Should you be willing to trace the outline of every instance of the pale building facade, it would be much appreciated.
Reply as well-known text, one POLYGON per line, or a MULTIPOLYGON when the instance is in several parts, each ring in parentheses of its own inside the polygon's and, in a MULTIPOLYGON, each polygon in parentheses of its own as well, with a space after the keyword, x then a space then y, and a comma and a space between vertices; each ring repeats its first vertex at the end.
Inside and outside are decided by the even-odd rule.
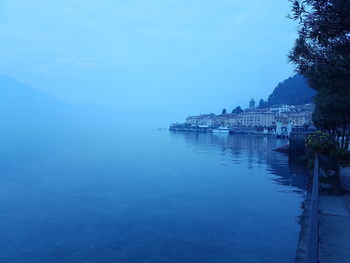
POLYGON ((312 112, 302 112, 300 113, 293 113, 288 115, 288 120, 296 126, 301 126, 309 124, 312 122, 312 112))
POLYGON ((215 117, 215 115, 213 114, 206 114, 204 115, 195 116, 191 116, 187 118, 186 119, 186 124, 189 124, 193 126, 197 126, 201 125, 210 126, 214 125, 215 117))
POLYGON ((259 126, 257 127, 268 127, 273 125, 274 123, 274 115, 273 113, 263 112, 246 112, 244 113, 239 115, 238 118, 238 122, 236 122, 242 126, 253 127, 259 126))
POLYGON ((220 126, 228 127, 237 125, 238 118, 238 114, 222 114, 224 115, 219 115, 215 116, 215 122, 214 120, 215 125, 220 126))

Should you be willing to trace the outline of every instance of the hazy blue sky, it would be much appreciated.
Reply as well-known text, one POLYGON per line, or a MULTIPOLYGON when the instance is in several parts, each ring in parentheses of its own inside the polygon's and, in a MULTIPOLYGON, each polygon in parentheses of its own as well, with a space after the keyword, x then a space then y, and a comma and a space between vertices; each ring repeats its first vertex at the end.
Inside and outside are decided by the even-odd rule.
POLYGON ((136 113, 141 112, 147 116, 160 114, 153 119, 158 119, 161 124, 182 120, 186 115, 210 112, 219 112, 225 107, 230 110, 237 105, 247 106, 248 100, 252 97, 257 99, 267 96, 278 83, 293 74, 293 67, 287 64, 286 54, 292 45, 295 37, 295 24, 286 18, 290 5, 287 0, 190 0, 30 0, 0 0, 0 72, 32 85, 49 93, 73 102, 85 102, 102 105, 126 113, 136 113))

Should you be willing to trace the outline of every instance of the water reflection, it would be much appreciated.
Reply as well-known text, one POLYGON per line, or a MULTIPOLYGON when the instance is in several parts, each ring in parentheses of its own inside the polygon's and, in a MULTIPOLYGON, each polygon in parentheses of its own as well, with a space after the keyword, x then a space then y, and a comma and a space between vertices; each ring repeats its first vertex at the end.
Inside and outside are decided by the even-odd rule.
MULTIPOLYGON (((233 163, 246 163, 249 169, 254 169, 256 165, 267 164, 270 173, 277 176, 271 179, 276 183, 289 186, 298 187, 300 194, 306 190, 308 181, 306 164, 294 158, 289 159, 287 155, 283 153, 273 151, 272 149, 285 144, 289 141, 286 139, 275 138, 271 136, 245 135, 238 134, 234 135, 203 133, 193 133, 171 132, 172 136, 176 137, 183 138, 187 144, 192 146, 196 150, 204 151, 211 147, 215 147, 220 150, 223 156, 230 156, 233 163)), ((298 191, 296 188, 292 190, 298 191)))
MULTIPOLYGON (((293 262, 300 228, 296 219, 301 213, 300 205, 303 197, 302 173, 288 164, 287 156, 270 150, 284 141, 266 137, 243 136, 225 136, 206 134, 155 132, 123 132, 104 130, 90 132, 84 130, 65 136, 32 138, 20 144, 5 142, 1 142, 0 157, 0 262, 39 263, 83 262, 100 263, 120 262, 127 263, 159 263, 276 262, 293 262)), ((19 138, 12 138, 17 143, 19 138)))

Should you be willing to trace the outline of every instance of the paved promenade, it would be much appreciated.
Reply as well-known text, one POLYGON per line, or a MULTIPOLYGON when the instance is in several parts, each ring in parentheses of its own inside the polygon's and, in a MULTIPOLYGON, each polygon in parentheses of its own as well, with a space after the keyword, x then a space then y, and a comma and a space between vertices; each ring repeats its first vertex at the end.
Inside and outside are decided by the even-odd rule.
POLYGON ((341 180, 343 189, 347 192, 344 196, 340 196, 320 195, 320 211, 319 218, 320 222, 319 229, 320 240, 319 241, 319 263, 345 263, 350 262, 350 169, 346 168, 341 170, 341 180))

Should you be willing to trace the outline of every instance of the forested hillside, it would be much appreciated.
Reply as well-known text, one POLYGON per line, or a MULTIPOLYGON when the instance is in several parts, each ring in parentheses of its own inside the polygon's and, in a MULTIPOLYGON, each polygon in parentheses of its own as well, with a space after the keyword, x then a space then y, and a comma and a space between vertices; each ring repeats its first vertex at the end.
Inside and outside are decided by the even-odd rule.
POLYGON ((267 101, 260 100, 259 107, 270 107, 277 104, 288 104, 295 105, 304 104, 308 103, 313 102, 313 96, 315 95, 315 91, 309 87, 304 77, 300 75, 296 75, 289 78, 281 83, 280 82, 269 97, 267 101))

